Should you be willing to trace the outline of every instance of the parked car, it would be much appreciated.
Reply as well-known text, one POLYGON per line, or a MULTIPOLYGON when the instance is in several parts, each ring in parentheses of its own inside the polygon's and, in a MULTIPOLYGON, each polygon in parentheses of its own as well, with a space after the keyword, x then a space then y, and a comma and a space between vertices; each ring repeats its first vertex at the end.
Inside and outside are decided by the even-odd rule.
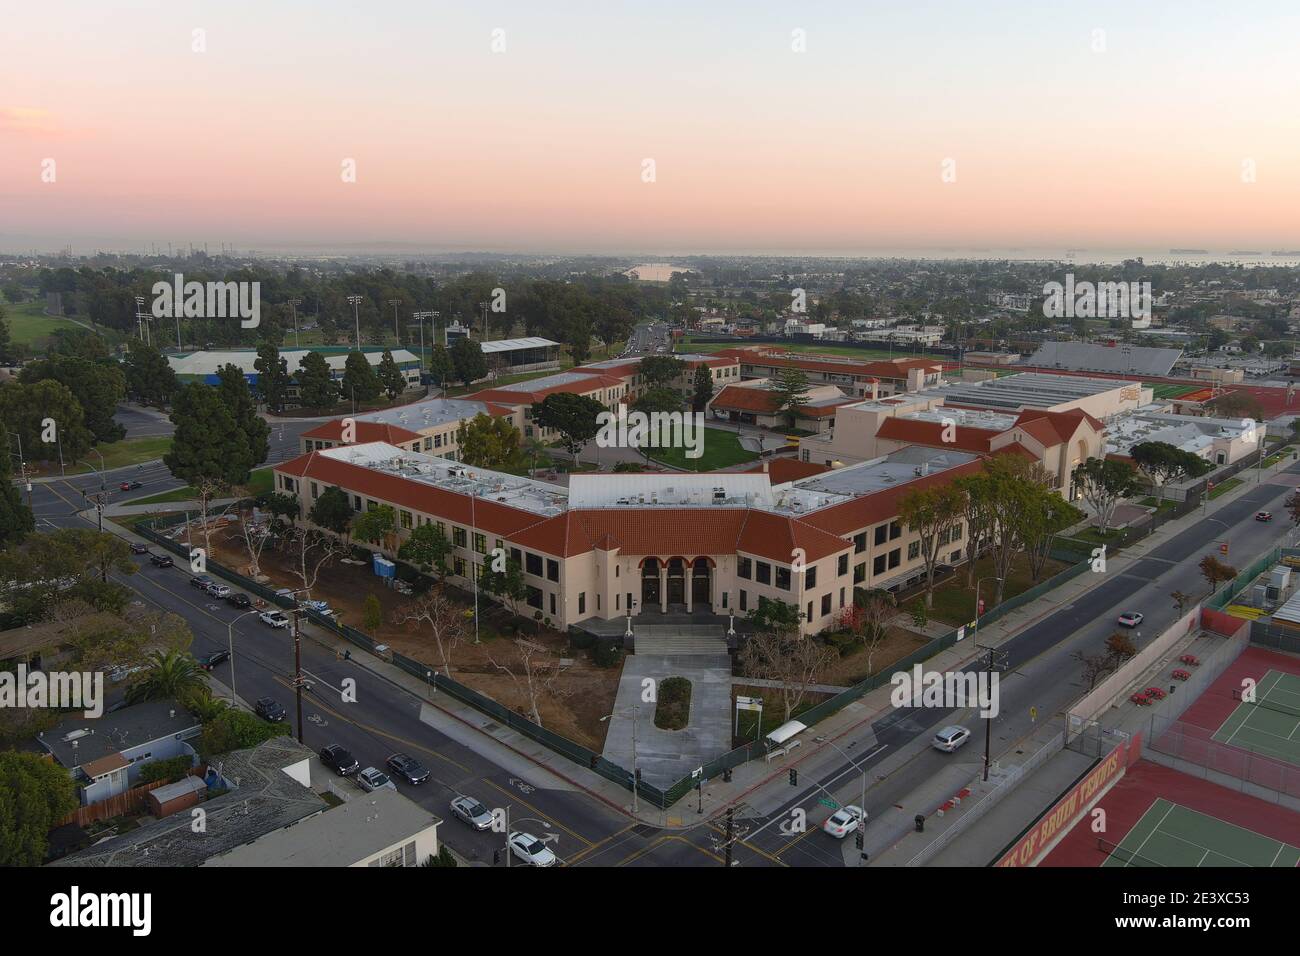
POLYGON ((143 555, 148 553, 148 545, 141 542, 132 542, 130 546, 131 553, 135 555, 143 555))
POLYGON ((262 622, 274 628, 285 628, 290 622, 289 618, 283 612, 276 610, 261 613, 259 617, 262 622))
POLYGON ((486 830, 491 827, 493 820, 491 812, 478 801, 472 797, 464 795, 459 795, 452 800, 450 805, 453 815, 477 830, 486 830))
POLYGON ((1138 626, 1143 621, 1144 617, 1140 612, 1127 612, 1120 614, 1117 620, 1119 625, 1132 628, 1138 626))
POLYGON ((233 592, 226 596, 226 601, 236 608, 245 609, 252 607, 252 602, 248 595, 241 592, 233 592))
POLYGON ((1255 514, 1255 521, 1268 522, 1272 520, 1272 513, 1267 511, 1260 511, 1255 514))
POLYGON ((211 586, 216 583, 211 578, 205 575, 198 575, 190 579, 190 585, 204 591, 208 591, 211 586))
POLYGON ((357 781, 363 791, 372 792, 382 789, 397 790, 396 786, 386 774, 374 767, 368 767, 357 773, 357 781))
POLYGON ((557 861, 555 854, 543 843, 533 835, 523 832, 516 831, 509 834, 508 842, 511 850, 516 857, 532 866, 547 867, 554 865, 557 861))
POLYGON ((217 665, 230 659, 230 652, 227 650, 220 650, 198 658, 198 663, 201 668, 206 671, 211 671, 217 665))
POLYGON ((286 719, 287 713, 283 707, 273 698, 269 697, 258 698, 255 704, 255 713, 260 717, 271 722, 280 722, 286 719))
POLYGON ((150 560, 151 564, 160 568, 168 568, 174 566, 173 558, 169 555, 163 554, 150 554, 150 560))
POLYGON ((386 763, 389 770, 413 785, 420 785, 427 782, 430 775, 428 770, 415 758, 405 753, 395 753, 388 758, 386 763))
POLYGON ((938 731, 932 741, 932 746, 941 751, 950 753, 955 751, 967 742, 971 736, 971 732, 968 728, 958 725, 949 725, 938 731))
POLYGON ((843 839, 848 833, 856 831, 865 817, 864 810, 854 805, 847 805, 836 810, 824 823, 822 828, 825 832, 838 839, 843 839))
POLYGON ((330 745, 320 750, 319 755, 322 762, 341 776, 347 776, 357 773, 360 768, 357 759, 347 750, 339 745, 330 745))
POLYGON ((143 487, 142 481, 122 481, 119 486, 121 491, 127 491, 139 489, 143 487))
POLYGON ((222 584, 214 583, 207 588, 208 593, 215 598, 223 600, 229 597, 233 590, 229 586, 222 584))

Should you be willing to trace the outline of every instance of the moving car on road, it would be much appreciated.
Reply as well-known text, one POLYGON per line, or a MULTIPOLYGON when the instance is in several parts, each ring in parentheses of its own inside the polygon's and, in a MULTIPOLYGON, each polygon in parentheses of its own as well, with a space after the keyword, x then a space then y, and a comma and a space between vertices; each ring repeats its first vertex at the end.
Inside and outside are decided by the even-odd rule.
POLYGON ((150 561, 155 567, 164 568, 174 567, 174 563, 173 559, 170 555, 162 554, 150 554, 150 561))
POLYGON ((491 827, 493 820, 491 812, 478 801, 472 797, 464 795, 459 795, 451 801, 450 806, 453 814, 464 822, 478 830, 486 830, 491 827))
POLYGON ((227 602, 236 608, 247 609, 252 607, 252 602, 248 595, 241 592, 232 592, 226 598, 227 602))
POLYGON ((1259 511, 1254 516, 1256 521, 1267 522, 1272 521, 1272 513, 1267 511, 1259 511))
POLYGON ((1141 624, 1144 617, 1140 612, 1123 612, 1117 619, 1118 623, 1122 626, 1133 628, 1141 624))
POLYGON ((509 834, 508 842, 511 850, 516 857, 532 866, 547 867, 554 865, 557 861, 555 854, 543 843, 531 834, 516 831, 509 834))
POLYGON ((390 771, 413 785, 420 785, 427 782, 430 775, 428 770, 415 758, 405 753, 396 753, 387 758, 387 766, 390 771))
POLYGON ((971 738, 971 732, 968 728, 958 725, 950 725, 941 729, 932 740, 932 746, 936 749, 949 753, 953 752, 966 743, 971 738))
POLYGON ((268 697, 258 698, 255 704, 255 713, 260 717, 271 722, 280 722, 286 719, 287 715, 285 710, 274 698, 268 697))
POLYGON ((397 790, 396 786, 386 774, 374 767, 368 767, 357 774, 357 781, 363 791, 372 792, 382 789, 397 790))
POLYGON ((341 746, 334 744, 321 749, 319 755, 322 762, 341 776, 347 776, 357 773, 360 768, 357 760, 350 752, 341 746))
POLYGON ((218 665, 230 659, 230 654, 228 650, 219 650, 199 658, 198 661, 200 668, 206 671, 211 671, 218 665))
POLYGON ((121 491, 127 491, 139 489, 143 487, 142 481, 122 481, 119 486, 121 491))
POLYGON ((287 627, 290 622, 288 617, 283 612, 276 610, 260 613, 259 619, 266 624, 277 629, 287 627))
POLYGON ((130 546, 131 553, 137 555, 148 554, 148 545, 142 542, 132 542, 130 546))
POLYGON ((854 805, 846 805, 837 810, 823 823, 823 831, 838 839, 843 839, 848 833, 856 831, 865 818, 864 810, 854 805))

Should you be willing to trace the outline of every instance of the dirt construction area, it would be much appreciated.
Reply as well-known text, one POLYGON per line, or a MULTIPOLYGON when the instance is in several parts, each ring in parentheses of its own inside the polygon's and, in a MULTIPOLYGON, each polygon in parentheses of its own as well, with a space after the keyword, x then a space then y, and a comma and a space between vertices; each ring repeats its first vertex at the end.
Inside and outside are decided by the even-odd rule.
MULTIPOLYGON (((543 628, 534 634, 530 632, 520 635, 532 644, 532 666, 536 675, 539 663, 557 676, 535 679, 534 685, 548 684, 537 696, 537 706, 543 727, 600 753, 607 725, 599 720, 613 711, 622 664, 607 668, 594 665, 587 651, 570 647, 567 634, 543 628)), ((410 621, 419 598, 404 595, 373 574, 370 566, 335 558, 322 567, 308 596, 328 603, 340 620, 404 655, 444 673, 442 657, 427 623, 410 621), (364 626, 364 605, 369 595, 377 597, 383 622, 372 630, 364 626)), ((480 644, 475 644, 473 600, 450 588, 446 596, 459 606, 458 625, 463 634, 455 641, 445 641, 452 678, 526 716, 531 716, 528 686, 515 635, 502 632, 513 621, 510 612, 483 599, 478 618, 480 644)), ((252 578, 249 550, 235 524, 211 532, 212 560, 252 578)), ((262 582, 272 587, 301 588, 303 583, 297 569, 297 552, 280 552, 267 545, 259 557, 262 582)), ((201 535, 196 528, 193 543, 200 544, 201 535)))

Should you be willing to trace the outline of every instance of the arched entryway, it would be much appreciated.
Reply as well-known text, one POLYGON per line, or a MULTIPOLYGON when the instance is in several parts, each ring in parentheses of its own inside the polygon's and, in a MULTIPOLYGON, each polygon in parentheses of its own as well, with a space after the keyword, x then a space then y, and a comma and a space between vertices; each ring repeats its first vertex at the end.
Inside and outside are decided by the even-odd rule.
POLYGON ((692 563, 691 597, 693 609, 710 609, 712 604, 711 595, 712 569, 713 561, 706 557, 697 557, 692 563))
POLYGON ((686 605, 686 564, 684 559, 680 557, 674 557, 667 560, 667 604, 672 605, 686 605))
POLYGON ((651 557, 645 559, 642 564, 641 609, 643 611, 660 607, 660 568, 658 559, 651 557))

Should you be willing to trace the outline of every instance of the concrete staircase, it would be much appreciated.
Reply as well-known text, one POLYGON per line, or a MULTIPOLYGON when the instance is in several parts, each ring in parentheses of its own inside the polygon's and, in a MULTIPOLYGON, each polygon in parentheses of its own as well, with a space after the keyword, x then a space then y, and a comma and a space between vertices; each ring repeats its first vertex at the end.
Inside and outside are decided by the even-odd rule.
POLYGON ((697 625, 645 625, 633 624, 634 635, 633 652, 639 655, 727 657, 728 649, 725 628, 719 626, 697 625))

